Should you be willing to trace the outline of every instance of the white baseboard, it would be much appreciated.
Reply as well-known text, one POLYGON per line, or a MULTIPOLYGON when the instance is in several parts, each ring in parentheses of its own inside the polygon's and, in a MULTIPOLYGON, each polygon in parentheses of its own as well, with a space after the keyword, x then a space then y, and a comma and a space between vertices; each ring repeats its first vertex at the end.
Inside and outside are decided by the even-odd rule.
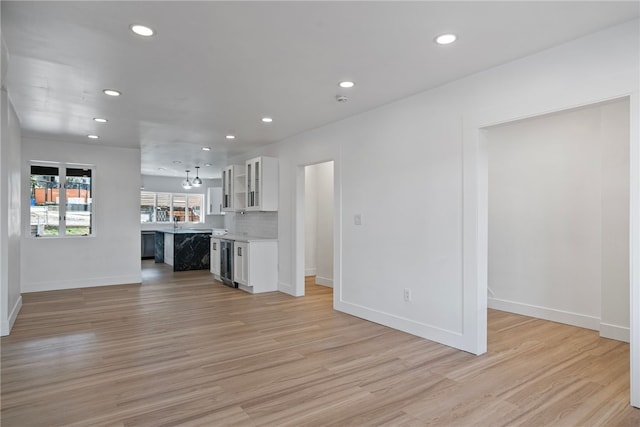
POLYGON ((0 335, 3 336, 9 335, 12 328, 14 324, 22 306, 22 296, 20 295, 17 300, 12 309, 6 321, 3 318, 2 324, 0 328, 0 335))
POLYGON ((305 276, 315 276, 316 274, 316 269, 315 267, 313 268, 306 268, 305 271, 305 276))
POLYGON ((339 301, 334 298, 334 309, 360 318, 392 328, 455 348, 475 354, 473 348, 469 348, 464 336, 461 331, 454 331, 419 322, 399 316, 365 307, 355 304, 343 301, 339 301))
POLYGON ((140 274, 136 275, 126 276, 99 277, 94 278, 57 281, 40 282, 32 283, 22 283, 21 293, 35 292, 68 289, 72 289, 92 287, 103 286, 141 283, 142 279, 140 274))
POLYGON ((495 309, 538 318, 585 328, 600 331, 600 319, 596 317, 560 310, 511 301, 494 298, 488 298, 488 308, 495 309))
POLYGON ((289 295, 296 296, 302 296, 296 294, 296 290, 294 286, 290 284, 282 282, 278 282, 278 291, 282 292, 289 295))
POLYGON ((600 337, 607 338, 630 343, 630 327, 625 327, 604 323, 600 323, 600 337))
POLYGON ((333 288, 333 279, 331 279, 319 276, 316 276, 315 281, 317 285, 320 285, 328 287, 333 288))

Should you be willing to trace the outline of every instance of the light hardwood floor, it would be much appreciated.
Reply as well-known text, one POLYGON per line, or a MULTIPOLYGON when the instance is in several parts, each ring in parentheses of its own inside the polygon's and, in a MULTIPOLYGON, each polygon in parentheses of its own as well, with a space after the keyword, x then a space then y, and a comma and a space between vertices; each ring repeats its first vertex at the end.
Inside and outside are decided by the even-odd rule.
POLYGON ((252 295, 213 282, 207 272, 174 272, 145 260, 142 284, 25 294, 24 304, 11 335, 2 339, 2 426, 225 426, 426 426, 640 426, 640 411, 629 406, 629 345, 599 337, 596 332, 497 311, 489 312, 489 353, 479 357, 331 310, 331 289, 310 284, 305 298, 295 298, 279 293, 252 295))

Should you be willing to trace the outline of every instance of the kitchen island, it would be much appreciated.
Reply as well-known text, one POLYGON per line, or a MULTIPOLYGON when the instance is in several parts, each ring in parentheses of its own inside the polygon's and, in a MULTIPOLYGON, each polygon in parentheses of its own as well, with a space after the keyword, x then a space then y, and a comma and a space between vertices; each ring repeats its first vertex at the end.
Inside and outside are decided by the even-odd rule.
POLYGON ((173 230, 155 230, 155 249, 154 258, 156 263, 164 263, 173 266, 173 271, 201 270, 210 268, 210 240, 212 231, 204 229, 177 229, 173 230))

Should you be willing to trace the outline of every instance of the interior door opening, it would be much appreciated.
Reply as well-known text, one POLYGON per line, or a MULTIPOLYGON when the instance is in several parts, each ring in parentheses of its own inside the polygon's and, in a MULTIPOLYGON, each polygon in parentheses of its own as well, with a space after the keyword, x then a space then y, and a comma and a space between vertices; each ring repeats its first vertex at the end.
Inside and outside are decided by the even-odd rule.
POLYGON ((305 287, 305 294, 314 286, 322 286, 329 289, 333 288, 334 267, 333 263, 334 255, 333 251, 334 243, 334 161, 330 161, 311 165, 304 166, 304 265, 305 287))
MULTIPOLYGON (((561 357, 576 357, 576 365, 595 363, 596 355, 584 356, 584 349, 597 344, 600 351, 612 351, 606 358, 610 363, 617 356, 618 371, 628 368, 630 331, 630 257, 629 253, 630 219, 630 99, 624 98, 580 108, 484 128, 487 153, 488 222, 487 299, 489 309, 487 334, 489 351, 495 350, 494 342, 503 342, 505 333, 511 334, 514 347, 528 345, 538 337, 559 338, 556 344, 538 339, 536 346, 551 345, 548 354, 559 354, 565 346, 568 352, 561 357), (583 329, 568 328, 557 323, 578 326, 583 329), (550 320, 556 323, 542 322, 536 319, 550 320)), ((532 371, 544 377, 546 368, 532 366, 532 371)))
POLYGON ((629 101, 624 99, 487 128, 488 188, 488 271, 489 307, 600 331, 602 336, 629 342, 629 101))

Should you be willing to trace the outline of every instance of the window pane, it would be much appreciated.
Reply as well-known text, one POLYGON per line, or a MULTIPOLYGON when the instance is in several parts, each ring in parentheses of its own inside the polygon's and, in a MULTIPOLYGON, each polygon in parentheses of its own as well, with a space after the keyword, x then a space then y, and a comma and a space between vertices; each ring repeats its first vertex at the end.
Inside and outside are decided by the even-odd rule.
POLYGON ((157 193, 156 210, 156 222, 171 222, 171 195, 167 193, 157 193))
POLYGON ((185 222, 186 195, 182 194, 173 194, 173 210, 174 220, 181 222, 185 222))
POLYGON ((154 205, 155 193, 151 192, 141 191, 140 212, 141 223, 154 222, 154 205))
POLYGON ((199 194, 190 194, 188 196, 188 200, 189 212, 188 217, 190 222, 200 222, 202 217, 203 195, 199 194))
POLYGON ((85 168, 67 168, 65 181, 66 209, 65 217, 66 235, 90 235, 92 231, 92 204, 91 169, 85 168))
POLYGON ((50 167, 31 165, 31 172, 30 183, 31 187, 30 214, 31 236, 40 236, 47 235, 55 236, 59 235, 59 171, 57 167, 50 167))

